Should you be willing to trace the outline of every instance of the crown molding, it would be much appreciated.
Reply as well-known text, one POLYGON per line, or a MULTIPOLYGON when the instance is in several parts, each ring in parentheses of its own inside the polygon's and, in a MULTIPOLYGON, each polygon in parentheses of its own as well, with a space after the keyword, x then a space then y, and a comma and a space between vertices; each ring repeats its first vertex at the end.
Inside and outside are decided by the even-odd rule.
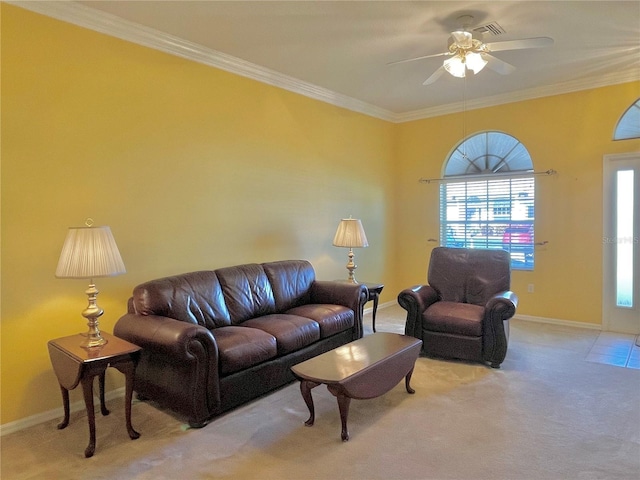
POLYGON ((460 112, 464 109, 471 110, 495 106, 505 104, 570 93, 590 89, 631 82, 640 81, 640 72, 615 72, 608 74, 546 86, 537 87, 499 95, 484 97, 480 99, 467 101, 465 105, 461 102, 402 113, 396 115, 396 123, 400 123, 460 112))
POLYGON ((283 89, 345 109, 394 123, 401 123, 459 112, 464 109, 470 110, 599 87, 640 80, 640 73, 636 72, 613 73, 601 76, 488 97, 472 101, 467 101, 465 106, 462 102, 401 113, 396 113, 359 100, 246 61, 232 56, 121 18, 71 1, 6 1, 6 3, 82 27, 213 67, 283 89))

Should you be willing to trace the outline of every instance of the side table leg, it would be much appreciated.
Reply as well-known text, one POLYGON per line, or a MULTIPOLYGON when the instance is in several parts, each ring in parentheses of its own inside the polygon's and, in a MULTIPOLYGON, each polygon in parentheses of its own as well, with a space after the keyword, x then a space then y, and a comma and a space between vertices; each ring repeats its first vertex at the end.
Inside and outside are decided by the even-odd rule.
POLYGON ((372 314, 372 324, 373 332, 376 333, 376 316, 378 305, 379 298, 379 294, 376 293, 374 296, 373 301, 374 302, 372 314))
POLYGON ((310 412, 310 416, 306 422, 305 420, 305 426, 313 426, 315 418, 315 413, 313 399, 311 393, 311 389, 312 389, 320 384, 315 382, 305 380, 301 380, 300 387, 301 393, 304 400, 310 412))
POLYGON ((102 416, 106 416, 110 414, 110 411, 106 408, 105 395, 105 375, 106 371, 99 374, 99 390, 101 409, 102 416))
POLYGON ((406 389, 409 394, 414 394, 415 392, 415 390, 410 386, 410 382, 414 368, 412 368, 406 376, 405 379, 405 383, 406 389))
POLYGON ((62 429, 66 428, 69 424, 70 415, 69 402, 69 391, 61 385, 60 386, 63 401, 64 417, 63 421, 57 425, 57 429, 62 429))
POLYGON ((113 365, 125 375, 125 379, 126 383, 125 388, 125 405, 126 425, 128 433, 131 439, 136 439, 140 437, 140 434, 132 427, 131 416, 131 406, 133 393, 135 366, 136 368, 134 361, 113 365))
POLYGON ((95 417, 93 395, 93 376, 90 375, 81 379, 88 419, 90 438, 89 443, 85 451, 85 457, 87 458, 92 457, 95 452, 96 439, 95 424, 95 417))

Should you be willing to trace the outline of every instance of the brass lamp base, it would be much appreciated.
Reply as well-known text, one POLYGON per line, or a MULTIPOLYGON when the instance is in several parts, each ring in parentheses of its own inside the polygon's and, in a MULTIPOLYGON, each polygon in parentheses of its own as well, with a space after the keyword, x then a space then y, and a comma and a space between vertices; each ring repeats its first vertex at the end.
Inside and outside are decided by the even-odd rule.
POLYGON ((347 281, 350 283, 356 284, 358 283, 355 277, 354 271, 357 269, 357 265, 353 262, 354 257, 354 253, 351 247, 349 250, 348 256, 349 260, 346 266, 347 269, 349 273, 347 281))
POLYGON ((87 324, 89 328, 86 339, 81 342, 80 346, 88 349, 105 345, 108 341, 101 336, 100 331, 98 327, 99 323, 98 318, 105 312, 96 304, 97 296, 99 292, 94 283, 91 282, 88 289, 84 292, 87 294, 89 303, 86 309, 81 314, 88 320, 87 324))

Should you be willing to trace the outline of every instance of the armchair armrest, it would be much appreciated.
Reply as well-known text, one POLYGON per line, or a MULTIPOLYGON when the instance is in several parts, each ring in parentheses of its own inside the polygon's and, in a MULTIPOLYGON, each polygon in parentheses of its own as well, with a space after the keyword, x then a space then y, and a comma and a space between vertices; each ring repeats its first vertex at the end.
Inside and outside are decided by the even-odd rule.
POLYGON ((485 315, 483 325, 483 358, 490 363, 493 368, 499 368, 506 355, 508 345, 509 329, 509 320, 515 313, 518 301, 517 295, 511 291, 503 291, 491 297, 485 306, 485 315))
POLYGON ((426 285, 417 285, 400 292, 398 296, 398 302, 403 309, 407 310, 407 318, 405 328, 405 334, 422 339, 421 331, 421 314, 432 304, 438 301, 438 295, 433 287, 426 285))
POLYGON ((518 297, 513 291, 505 291, 497 294, 490 298, 485 307, 488 317, 494 317, 501 320, 507 320, 515 314, 518 302, 518 297))
POLYGON ((335 281, 321 281, 317 280, 313 282, 310 292, 311 296, 310 303, 325 304, 335 304, 344 306, 354 311, 355 333, 354 340, 362 337, 364 333, 363 322, 363 314, 364 306, 368 299, 368 291, 364 285, 335 281))

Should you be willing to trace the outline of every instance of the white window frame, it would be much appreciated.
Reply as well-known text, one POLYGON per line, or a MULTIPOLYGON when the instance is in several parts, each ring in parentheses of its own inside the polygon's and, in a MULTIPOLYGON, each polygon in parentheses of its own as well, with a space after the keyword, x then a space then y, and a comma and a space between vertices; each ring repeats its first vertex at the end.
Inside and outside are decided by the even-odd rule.
POLYGON ((454 148, 448 158, 444 169, 445 175, 440 186, 440 245, 449 247, 503 249, 511 253, 511 265, 513 270, 533 270, 535 263, 535 180, 531 159, 523 145, 516 138, 501 132, 480 132, 469 137, 454 148), (509 169, 516 163, 517 169, 509 169))

